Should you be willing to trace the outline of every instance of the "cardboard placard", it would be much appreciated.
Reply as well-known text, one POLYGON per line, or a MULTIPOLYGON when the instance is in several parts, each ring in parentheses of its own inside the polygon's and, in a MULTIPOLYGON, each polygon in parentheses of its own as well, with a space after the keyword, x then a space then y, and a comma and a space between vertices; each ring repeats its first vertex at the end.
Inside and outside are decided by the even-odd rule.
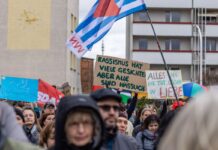
POLYGON ((141 62, 128 60, 126 59, 122 59, 114 57, 104 56, 98 55, 96 59, 96 61, 94 73, 94 85, 97 85, 106 87, 106 85, 110 88, 123 89, 132 91, 137 92, 145 92, 147 88, 146 87, 146 82, 145 71, 149 69, 149 64, 146 64, 141 62))
MULTIPOLYGON (((167 74, 167 71, 163 70, 158 70, 154 71, 146 71, 146 78, 148 94, 148 98, 153 99, 175 99, 175 97, 172 86, 171 87, 170 81, 167 74)), ((181 70, 176 70, 174 71, 170 70, 169 72, 171 76, 176 93, 178 98, 183 98, 183 90, 182 81, 181 70)))

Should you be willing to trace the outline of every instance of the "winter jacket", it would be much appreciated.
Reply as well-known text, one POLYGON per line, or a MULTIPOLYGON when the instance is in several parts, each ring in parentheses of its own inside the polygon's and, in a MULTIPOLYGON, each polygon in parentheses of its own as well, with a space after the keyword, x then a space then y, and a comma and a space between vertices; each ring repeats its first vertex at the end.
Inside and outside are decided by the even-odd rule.
POLYGON ((5 139, 4 143, 3 144, 0 148, 2 150, 44 150, 38 147, 30 144, 31 143, 24 142, 20 142, 19 140, 19 142, 12 139, 5 139))
POLYGON ((81 95, 77 95, 75 96, 68 96, 61 99, 57 109, 56 119, 55 130, 56 134, 55 135, 55 145, 53 149, 56 150, 99 150, 100 147, 102 143, 104 130, 104 124, 99 112, 98 113, 98 108, 94 100, 93 101, 91 97, 81 95), (68 145, 67 142, 66 136, 64 130, 64 128, 67 116, 71 111, 76 109, 80 109, 81 108, 86 108, 92 111, 93 118, 95 119, 95 134, 93 138, 93 142, 90 144, 86 145, 83 147, 76 147, 72 145, 68 145))
POLYGON ((36 126, 37 125, 33 125, 33 126, 31 129, 27 128, 29 127, 23 126, 24 132, 25 130, 26 135, 31 143, 34 144, 38 144, 39 142, 39 138, 40 134, 36 126))
POLYGON ((14 110, 11 106, 4 102, 0 102, 0 123, 2 135, 3 134, 7 136, 7 138, 10 138, 14 140, 22 141, 27 142, 28 140, 22 128, 17 122, 14 110))
POLYGON ((157 135, 153 133, 146 129, 146 131, 145 129, 142 133, 142 131, 137 134, 136 138, 138 146, 138 150, 153 150, 154 148, 154 144, 157 137, 157 135))
POLYGON ((137 134, 141 131, 142 125, 143 124, 141 124, 137 125, 133 130, 132 135, 134 137, 136 137, 137 134))
POLYGON ((102 150, 137 150, 137 144, 136 140, 132 137, 119 133, 118 133, 112 137, 105 139, 105 141, 101 149, 102 150))

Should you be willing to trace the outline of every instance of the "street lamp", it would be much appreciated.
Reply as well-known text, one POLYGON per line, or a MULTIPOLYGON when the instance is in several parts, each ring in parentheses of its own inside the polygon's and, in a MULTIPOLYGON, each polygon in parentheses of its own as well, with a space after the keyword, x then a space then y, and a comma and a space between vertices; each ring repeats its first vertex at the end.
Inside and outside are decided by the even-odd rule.
POLYGON ((199 50, 200 48, 200 85, 202 85, 202 75, 203 71, 202 67, 203 63, 203 56, 202 43, 202 33, 200 27, 198 25, 194 25, 195 28, 196 26, 199 35, 200 43, 199 50))

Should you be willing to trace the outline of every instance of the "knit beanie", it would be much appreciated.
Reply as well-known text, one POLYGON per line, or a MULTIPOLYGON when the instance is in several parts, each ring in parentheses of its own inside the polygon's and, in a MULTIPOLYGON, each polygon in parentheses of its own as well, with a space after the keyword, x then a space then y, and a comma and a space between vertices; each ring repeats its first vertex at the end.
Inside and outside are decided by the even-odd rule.
POLYGON ((119 112, 119 117, 122 117, 128 119, 128 115, 126 111, 122 111, 124 112, 119 112))

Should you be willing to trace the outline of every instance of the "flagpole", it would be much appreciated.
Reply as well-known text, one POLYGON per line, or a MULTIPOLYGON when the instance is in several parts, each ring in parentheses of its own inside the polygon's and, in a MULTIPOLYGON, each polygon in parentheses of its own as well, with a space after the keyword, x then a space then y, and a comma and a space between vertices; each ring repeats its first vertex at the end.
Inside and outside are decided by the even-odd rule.
POLYGON ((172 87, 175 97, 178 102, 178 106, 180 106, 179 103, 178 97, 176 93, 175 88, 173 84, 173 82, 169 72, 168 66, 164 57, 163 52, 160 45, 158 38, 156 33, 152 22, 149 14, 148 10, 146 10, 146 13, 150 22, 152 28, 155 38, 157 44, 161 55, 162 59, 164 63, 165 69, 167 72, 168 78, 169 76, 170 83, 172 87))

